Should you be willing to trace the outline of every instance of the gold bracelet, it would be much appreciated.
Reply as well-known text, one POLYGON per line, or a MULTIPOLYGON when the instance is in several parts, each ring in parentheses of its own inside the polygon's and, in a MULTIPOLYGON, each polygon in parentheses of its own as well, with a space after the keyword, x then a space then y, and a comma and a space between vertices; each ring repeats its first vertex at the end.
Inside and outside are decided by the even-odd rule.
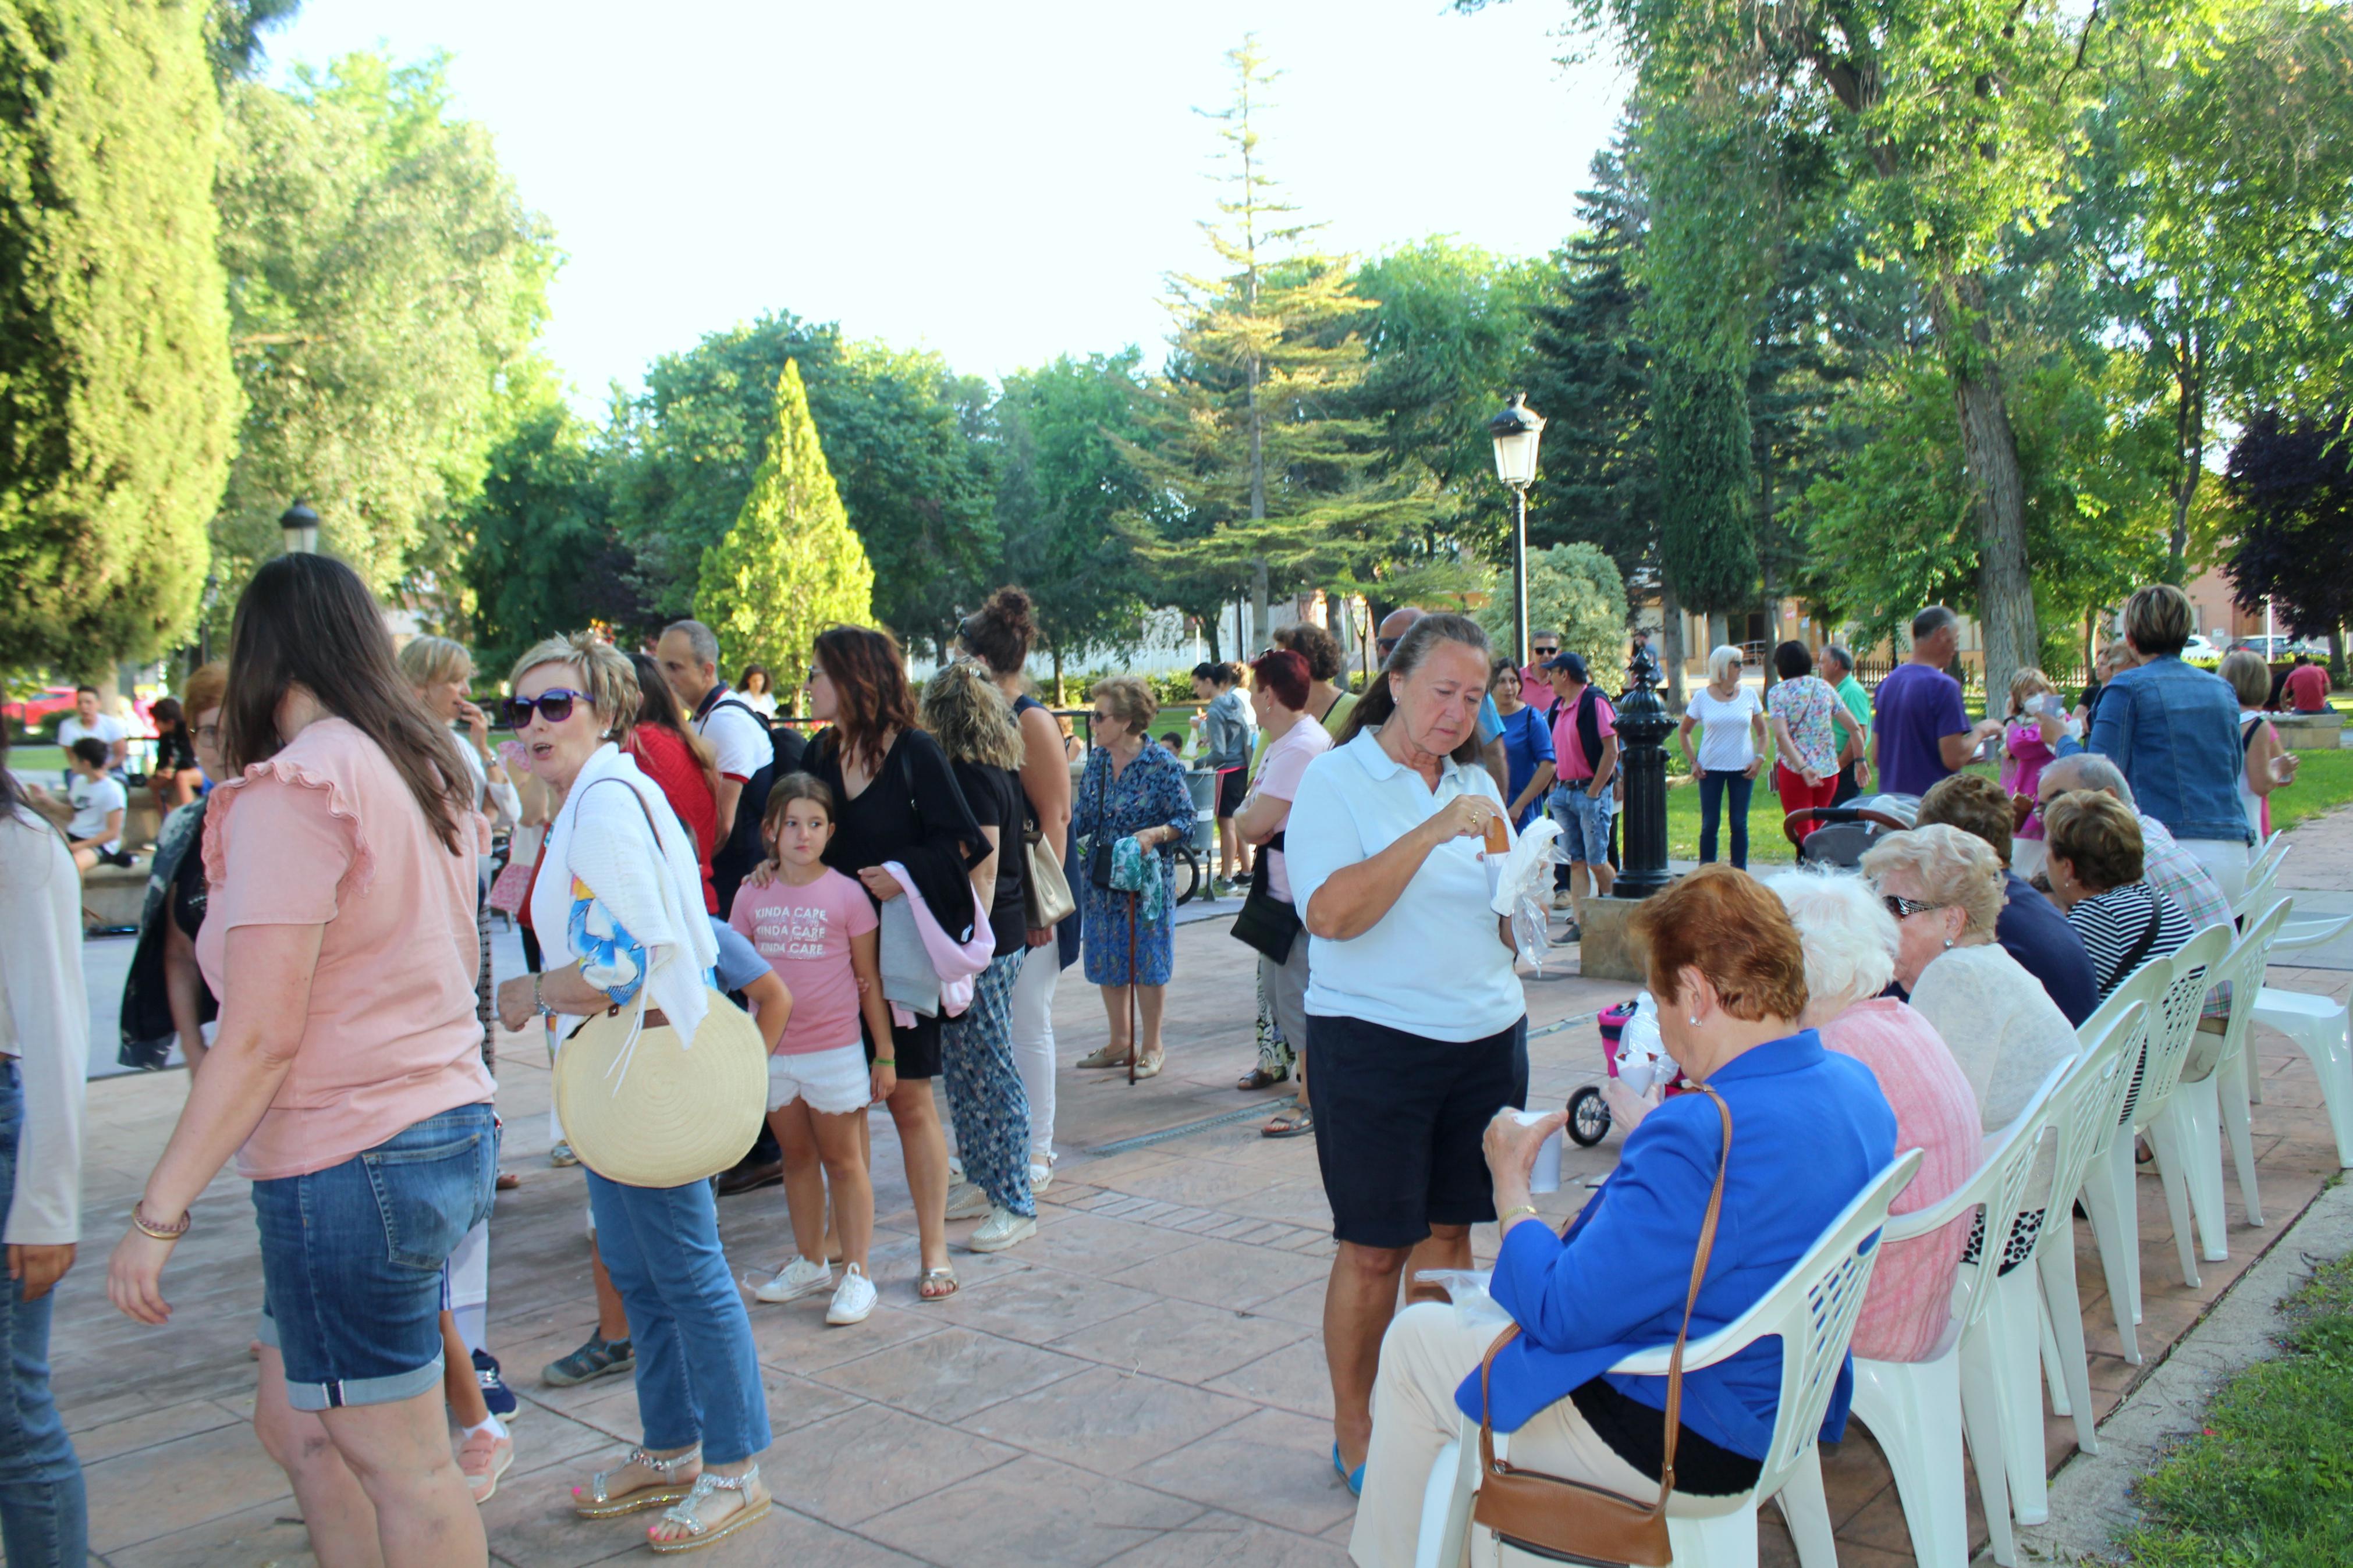
POLYGON ((1517 1215, 1525 1215, 1533 1217, 1540 1215, 1538 1210, 1533 1204, 1524 1204, 1512 1206, 1499 1215, 1497 1222, 1499 1236, 1517 1215))
POLYGON ((143 1215, 143 1199, 136 1202, 131 1217, 133 1226, 142 1234, 153 1239, 167 1241, 175 1241, 186 1234, 192 1226, 192 1211, 185 1211, 174 1226, 156 1226, 143 1215))

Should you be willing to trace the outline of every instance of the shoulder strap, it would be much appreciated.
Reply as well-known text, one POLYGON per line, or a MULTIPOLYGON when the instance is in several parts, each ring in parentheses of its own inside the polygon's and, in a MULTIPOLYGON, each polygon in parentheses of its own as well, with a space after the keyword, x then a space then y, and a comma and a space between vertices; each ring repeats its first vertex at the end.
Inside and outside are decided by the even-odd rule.
MULTIPOLYGON (((1691 1088, 1708 1096, 1719 1113, 1723 1137, 1718 1166, 1698 1237, 1683 1315, 1672 1347, 1669 1368, 1660 1494, 1656 1509, 1662 1513, 1674 1485, 1674 1458, 1679 1439, 1683 1357, 1690 1323, 1711 1258, 1722 1205, 1733 1127, 1727 1105, 1713 1088, 1699 1082, 1691 1088)), ((1492 1400, 1489 1386, 1493 1363, 1497 1353, 1522 1332, 1516 1323, 1501 1333, 1484 1353, 1480 1369, 1482 1415, 1480 1436, 1482 1465, 1488 1473, 1494 1469, 1492 1400)))
POLYGON ((2160 893, 2152 886, 2147 889, 2150 898, 2150 911, 2147 925, 2135 944, 2126 955, 2116 973, 2116 979, 2120 981, 2133 973, 2145 959, 2160 933, 2163 907, 2160 893))

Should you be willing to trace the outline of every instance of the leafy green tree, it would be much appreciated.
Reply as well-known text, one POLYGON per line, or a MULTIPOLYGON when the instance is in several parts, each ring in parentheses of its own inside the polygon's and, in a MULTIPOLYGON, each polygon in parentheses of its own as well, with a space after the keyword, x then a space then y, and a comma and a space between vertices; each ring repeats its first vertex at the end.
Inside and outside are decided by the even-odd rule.
MULTIPOLYGON (((1563 648, 1581 654, 1597 678, 1613 689, 1626 649, 1627 596, 1623 579, 1613 559, 1596 543, 1579 542, 1529 552, 1529 626, 1559 631, 1563 648)), ((1512 631, 1513 605, 1507 575, 1497 574, 1495 590, 1474 616, 1500 647, 1508 645, 1512 631)))
POLYGON ((343 58, 326 73, 300 72, 290 93, 241 80, 227 89, 228 136, 216 188, 237 367, 247 411, 227 491, 214 526, 215 549, 229 579, 280 550, 277 519, 293 495, 307 495, 322 517, 322 547, 350 562, 376 590, 457 574, 457 517, 477 493, 498 425, 501 379, 522 363, 547 313, 546 287, 557 260, 544 222, 525 209, 482 126, 451 118, 441 58, 403 67, 364 53, 343 58))
POLYGON ((543 383, 510 418, 511 429, 491 450, 480 490, 461 519, 460 529, 470 542, 464 573, 472 598, 471 643, 481 668, 494 673, 545 636, 596 624, 622 632, 645 628, 650 618, 635 585, 632 555, 611 521, 613 478, 608 462, 591 442, 592 431, 543 383))
POLYGON ((656 616, 672 617, 691 613, 703 552, 723 535, 748 496, 774 427, 773 395, 786 360, 797 361, 839 495, 877 572, 873 609, 912 646, 937 647, 990 585, 999 555, 990 451, 970 427, 971 391, 934 355, 844 342, 838 327, 779 311, 705 337, 691 349, 659 358, 649 370, 643 393, 617 405, 612 437, 624 463, 617 521, 637 555, 642 587, 656 616))
POLYGON ((1745 378, 1727 369, 1701 367, 1675 362, 1653 366, 1652 391, 1662 531, 1660 550, 1662 574, 1681 608, 1707 616, 1747 608, 1756 602, 1757 563, 1752 512, 1753 455, 1745 378))
POLYGON ((816 636, 834 624, 871 622, 875 576, 858 535, 851 530, 827 462, 796 361, 787 360, 776 389, 774 425, 750 492, 729 533, 704 552, 695 601, 696 616, 713 629, 732 661, 765 663, 783 690, 798 689, 816 636))
POLYGON ((263 55, 262 35, 290 24, 300 8, 301 0, 213 0, 205 19, 205 46, 216 75, 224 85, 235 78, 248 78, 257 73, 263 55))
POLYGON ((996 521, 1004 544, 1003 576, 1028 587, 1045 650, 1052 660, 1059 705, 1066 660, 1091 648, 1127 647, 1137 639, 1146 609, 1145 584, 1118 530, 1118 519, 1147 503, 1143 483, 1116 444, 1142 437, 1140 352, 1132 346, 1114 355, 1062 356, 1045 367, 1008 376, 992 413, 998 450, 996 521))
POLYGON ((146 0, 8 0, 0 5, 0 569, 12 585, 0 617, 0 668, 40 664, 90 673, 120 658, 148 656, 183 635, 195 614, 206 570, 205 523, 220 497, 237 409, 210 192, 221 126, 196 11, 146 0))

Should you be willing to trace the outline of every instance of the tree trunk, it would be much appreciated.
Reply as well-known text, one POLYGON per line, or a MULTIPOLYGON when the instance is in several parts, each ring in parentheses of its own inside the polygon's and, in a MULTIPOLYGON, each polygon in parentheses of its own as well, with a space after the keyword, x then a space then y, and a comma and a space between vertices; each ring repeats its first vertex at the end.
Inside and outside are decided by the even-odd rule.
POLYGON ((2331 627, 2329 633, 2330 653, 2329 664, 2332 686, 2342 687, 2348 684, 2348 670, 2346 656, 2346 642, 2343 626, 2339 624, 2331 627))
POLYGON ((2004 691, 2013 672, 2037 661, 2039 640, 2025 536, 2023 485, 2016 442, 1985 311, 1982 279, 1966 274, 1932 291, 1932 321, 1952 379, 1966 468, 1974 488, 1978 517, 1978 614, 1987 693, 2004 691))
POLYGON ((1068 705, 1061 651, 1058 642, 1050 649, 1052 664, 1053 706, 1060 709, 1068 705))
POLYGON ((2180 467, 2170 486, 2173 512, 2168 542, 2168 581, 2179 586, 2186 581, 2186 553, 2189 514, 2202 477, 2205 345, 2193 326, 2180 348, 2176 360, 2177 404, 2176 458, 2180 467))
POLYGON ((1685 644, 1684 618, 1672 590, 1662 582, 1662 649, 1668 681, 1669 701, 1672 709, 1680 714, 1684 705, 1684 669, 1687 654, 1685 644))

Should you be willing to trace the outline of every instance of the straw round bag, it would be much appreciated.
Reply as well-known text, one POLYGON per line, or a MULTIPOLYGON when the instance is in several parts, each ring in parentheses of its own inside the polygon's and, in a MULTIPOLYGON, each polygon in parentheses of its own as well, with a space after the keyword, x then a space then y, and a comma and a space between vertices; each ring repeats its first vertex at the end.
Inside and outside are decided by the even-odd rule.
POLYGON ((600 1013, 579 1025, 557 1054, 553 1075, 555 1106, 567 1141, 585 1165, 607 1179, 628 1186, 673 1188, 708 1178, 733 1166, 753 1143, 764 1116, 767 1091, 766 1053, 758 1027, 747 1014, 714 990, 708 993, 709 1010, 689 1047, 659 1010, 649 1008, 616 1090, 615 1063, 627 1046, 638 1010, 631 1005, 600 1013))

